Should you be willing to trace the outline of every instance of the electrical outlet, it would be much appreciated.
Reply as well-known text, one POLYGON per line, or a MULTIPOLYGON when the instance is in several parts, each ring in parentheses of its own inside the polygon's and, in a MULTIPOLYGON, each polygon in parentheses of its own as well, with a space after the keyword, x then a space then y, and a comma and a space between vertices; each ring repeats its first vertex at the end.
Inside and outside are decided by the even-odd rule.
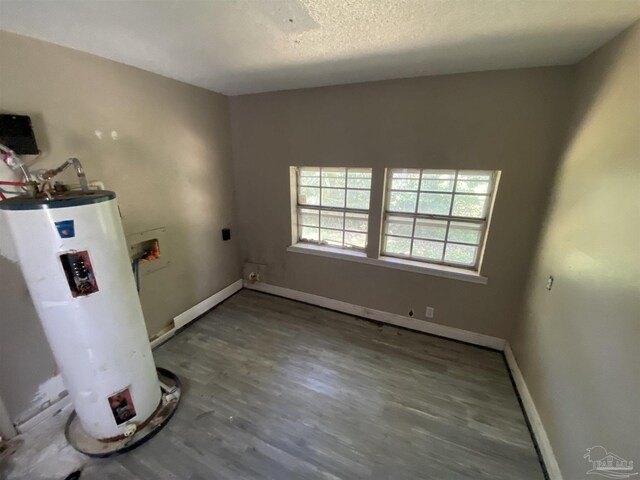
POLYGON ((426 309, 425 316, 428 318, 433 318, 434 316, 434 308, 432 307, 426 307, 426 309))

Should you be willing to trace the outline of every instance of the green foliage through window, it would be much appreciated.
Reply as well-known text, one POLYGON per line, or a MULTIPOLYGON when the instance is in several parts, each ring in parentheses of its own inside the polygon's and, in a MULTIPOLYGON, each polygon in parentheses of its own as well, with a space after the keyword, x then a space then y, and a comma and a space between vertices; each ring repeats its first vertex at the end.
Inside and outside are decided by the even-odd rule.
POLYGON ((368 216, 372 175, 371 169, 357 168, 313 167, 299 167, 297 175, 298 219, 298 237, 300 241, 341 248, 364 250, 367 244, 368 216))
POLYGON ((484 238, 495 181, 495 172, 488 171, 433 170, 407 169, 389 169, 387 179, 387 197, 382 246, 382 255, 405 258, 434 263, 472 268, 477 266, 484 238))

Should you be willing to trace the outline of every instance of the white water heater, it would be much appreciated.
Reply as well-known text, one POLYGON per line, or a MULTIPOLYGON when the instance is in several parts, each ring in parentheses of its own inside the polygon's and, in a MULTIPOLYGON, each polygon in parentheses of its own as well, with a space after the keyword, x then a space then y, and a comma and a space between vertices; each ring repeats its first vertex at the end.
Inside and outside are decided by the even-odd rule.
POLYGON ((162 406, 163 399, 137 292, 114 193, 106 191, 74 191, 52 196, 21 196, 0 201, 0 208, 4 212, 19 258, 20 265, 32 299, 82 427, 89 436, 100 441, 118 441, 146 424, 162 406))

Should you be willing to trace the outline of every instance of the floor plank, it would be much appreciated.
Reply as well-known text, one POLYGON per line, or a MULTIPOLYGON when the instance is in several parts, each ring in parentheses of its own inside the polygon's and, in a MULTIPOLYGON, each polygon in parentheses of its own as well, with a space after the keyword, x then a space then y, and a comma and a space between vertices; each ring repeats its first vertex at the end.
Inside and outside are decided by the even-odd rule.
POLYGON ((183 381, 183 399, 175 416, 160 434, 141 447, 125 455, 103 460, 90 460, 85 466, 81 479, 249 479, 353 479, 540 480, 544 477, 502 357, 499 353, 427 335, 376 324, 328 310, 244 289, 173 338, 154 353, 157 365, 175 371, 183 381))

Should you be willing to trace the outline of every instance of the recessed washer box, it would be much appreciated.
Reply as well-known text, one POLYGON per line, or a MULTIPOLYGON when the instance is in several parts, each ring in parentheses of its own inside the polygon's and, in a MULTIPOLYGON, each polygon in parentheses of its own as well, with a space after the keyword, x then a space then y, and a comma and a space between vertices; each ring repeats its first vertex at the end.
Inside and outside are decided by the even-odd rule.
POLYGON ((129 254, 132 261, 137 256, 146 251, 152 250, 156 241, 158 243, 159 253, 158 257, 139 264, 139 273, 143 276, 161 269, 165 267, 169 264, 169 254, 168 243, 166 240, 166 227, 159 228, 145 231, 129 235, 126 238, 129 249, 129 254))

